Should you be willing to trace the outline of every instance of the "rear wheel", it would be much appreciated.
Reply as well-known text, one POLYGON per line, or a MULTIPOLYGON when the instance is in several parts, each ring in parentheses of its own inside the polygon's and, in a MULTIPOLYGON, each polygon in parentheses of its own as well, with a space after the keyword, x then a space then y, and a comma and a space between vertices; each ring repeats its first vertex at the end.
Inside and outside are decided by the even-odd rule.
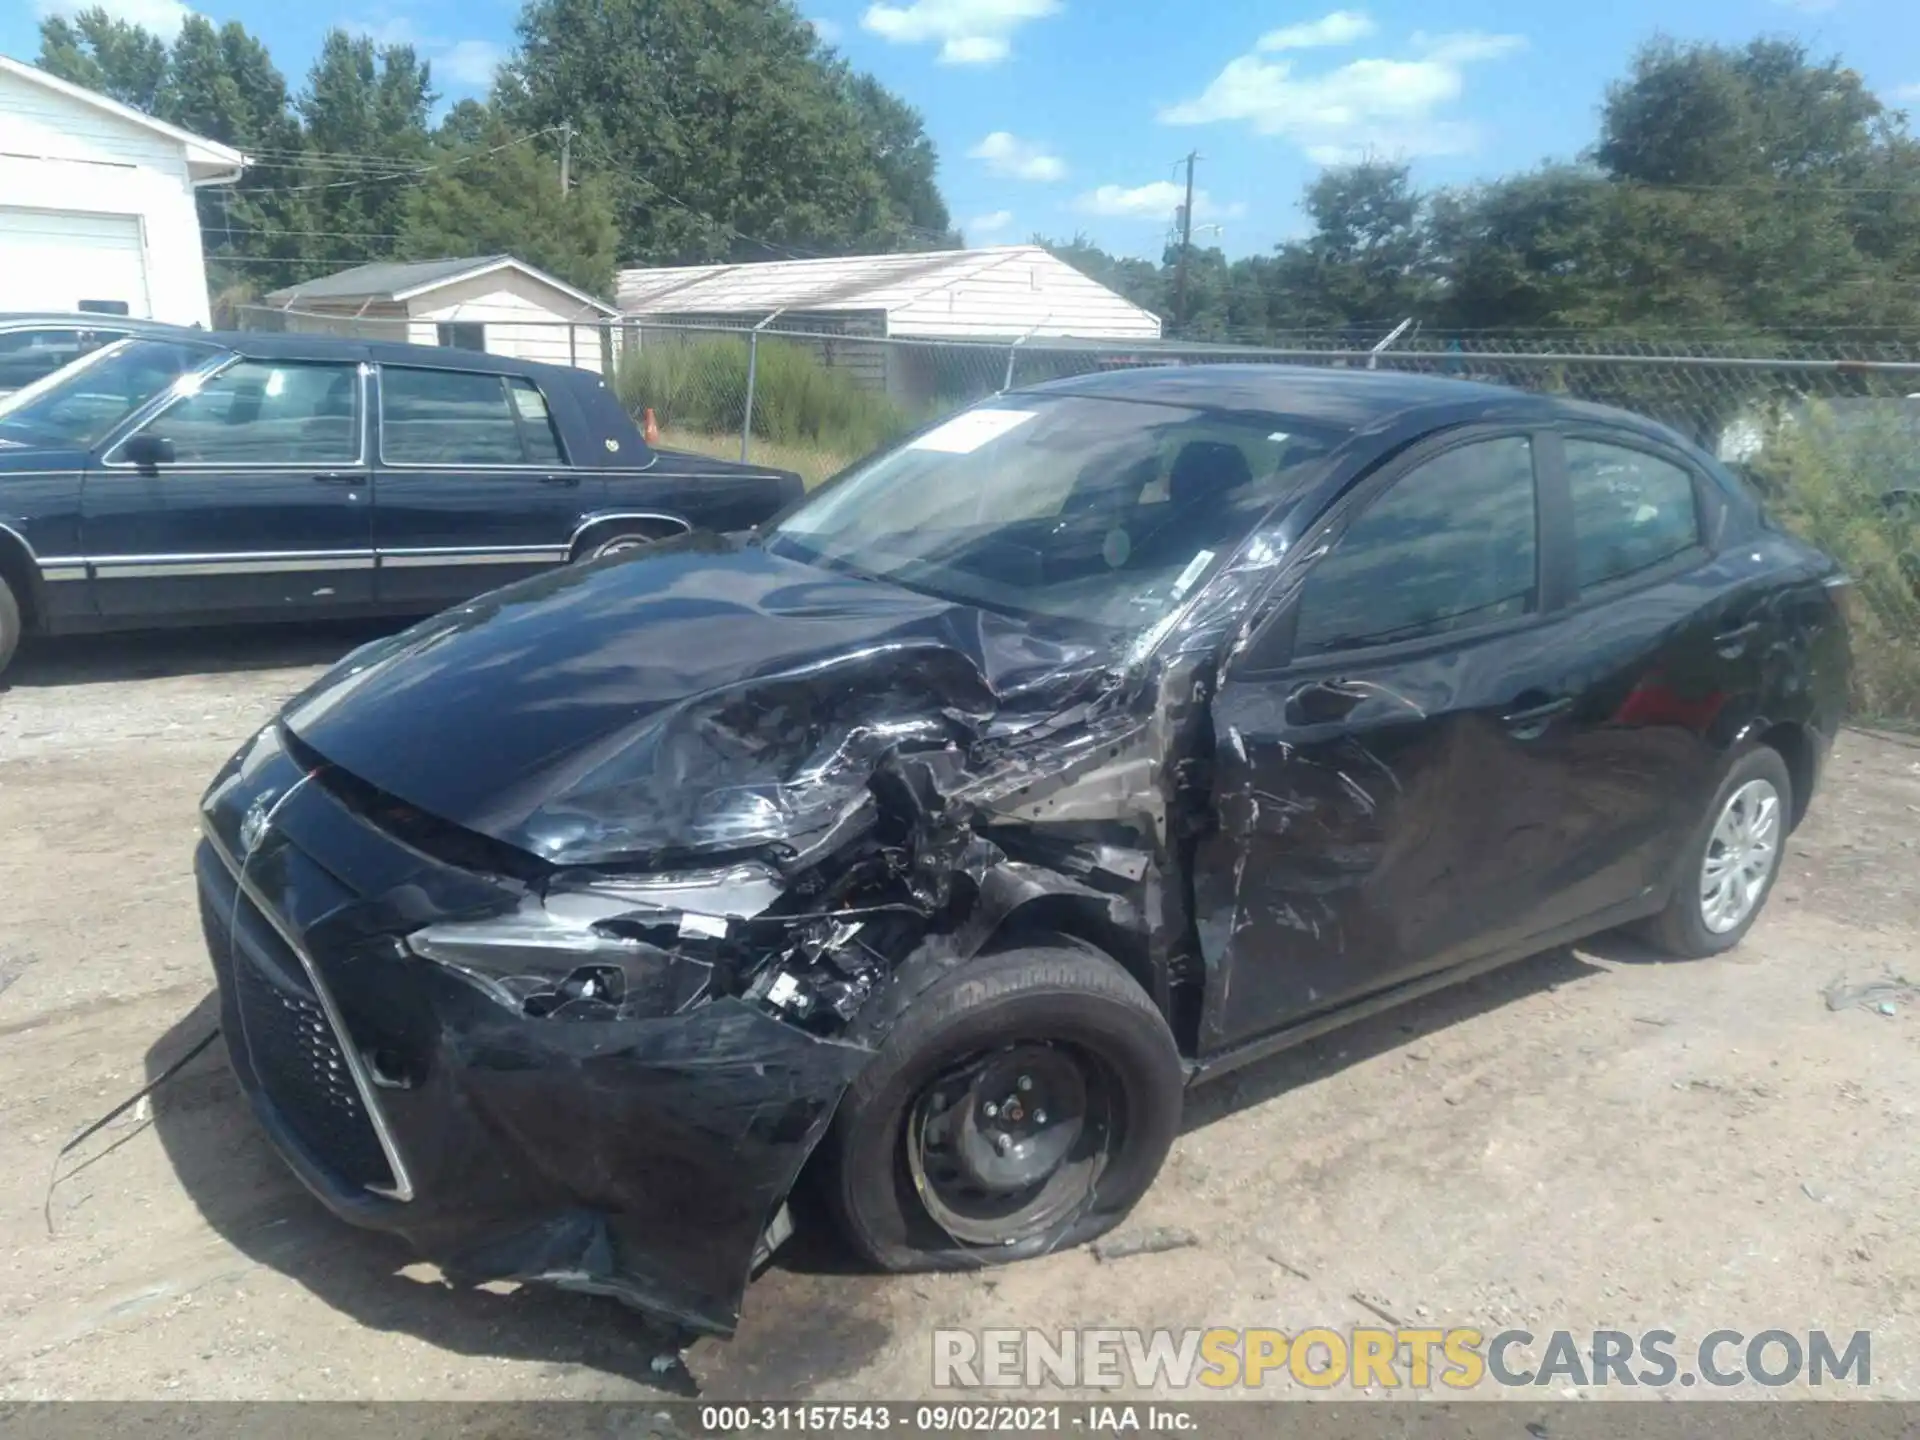
POLYGON ((1165 1019, 1134 980, 1105 954, 1064 941, 982 957, 937 984, 909 1010, 843 1100, 828 1142, 825 1171, 828 1200, 848 1240, 869 1261, 888 1270, 957 1268, 1020 1258, 1092 1239, 1121 1220, 1154 1180, 1178 1129, 1185 1076, 1165 1019))
POLYGON ((635 533, 622 533, 610 536, 594 545, 584 553, 583 558, 594 559, 644 548, 656 543, 656 537, 635 533))
POLYGON ((1643 926, 1645 937, 1661 949, 1680 958, 1700 958, 1721 953, 1740 943, 1757 919, 1779 873, 1793 800, 1791 777, 1783 757, 1770 747, 1757 745, 1736 758, 1681 857, 1680 877, 1666 909, 1643 926))
POLYGON ((0 674, 4 672, 16 653, 22 635, 22 617, 17 597, 6 580, 0 578, 0 674))

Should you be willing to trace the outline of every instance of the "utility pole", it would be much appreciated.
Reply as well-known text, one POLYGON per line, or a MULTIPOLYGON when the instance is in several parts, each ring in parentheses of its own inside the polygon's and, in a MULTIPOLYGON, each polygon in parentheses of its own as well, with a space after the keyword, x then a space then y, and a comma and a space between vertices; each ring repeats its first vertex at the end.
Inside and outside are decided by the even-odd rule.
POLYGON ((571 143, 573 128, 570 122, 562 122, 562 151, 560 161, 560 188, 563 199, 568 195, 570 187, 570 171, 571 143))
POLYGON ((1177 268, 1175 322, 1176 334, 1183 333, 1186 326, 1189 261, 1191 248, 1195 178, 1195 165, 1199 157, 1197 150, 1186 157, 1186 198, 1180 214, 1180 247, 1177 268))

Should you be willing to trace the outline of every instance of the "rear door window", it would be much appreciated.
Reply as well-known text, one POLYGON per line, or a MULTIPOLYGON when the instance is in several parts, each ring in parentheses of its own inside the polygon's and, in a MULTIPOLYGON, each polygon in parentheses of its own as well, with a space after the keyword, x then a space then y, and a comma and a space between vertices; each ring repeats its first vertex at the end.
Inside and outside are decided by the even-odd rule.
POLYGON ((392 465, 490 466, 564 463, 549 409, 539 389, 524 378, 459 371, 383 367, 381 373, 382 460, 392 465))
POLYGON ((1572 500, 1577 580, 1582 591, 1653 570, 1702 544, 1696 487, 1692 474, 1682 466, 1642 450, 1592 439, 1570 438, 1565 441, 1565 462, 1572 500))
POLYGON ((1537 526, 1532 444, 1526 437, 1501 437, 1455 447, 1414 468, 1374 499, 1307 575, 1299 601, 1293 653, 1297 658, 1369 648, 1473 629, 1521 616, 1536 608, 1537 526))

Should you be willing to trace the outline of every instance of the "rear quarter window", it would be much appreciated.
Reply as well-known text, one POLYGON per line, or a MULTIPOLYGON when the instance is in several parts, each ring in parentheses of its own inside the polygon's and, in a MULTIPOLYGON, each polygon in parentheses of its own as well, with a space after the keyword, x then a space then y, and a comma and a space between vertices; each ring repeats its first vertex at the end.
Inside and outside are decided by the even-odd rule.
POLYGON ((1578 587, 1585 591, 1653 570, 1701 545, 1702 537, 1695 476, 1689 469, 1646 451, 1588 438, 1569 438, 1565 443, 1565 462, 1572 501, 1578 587))

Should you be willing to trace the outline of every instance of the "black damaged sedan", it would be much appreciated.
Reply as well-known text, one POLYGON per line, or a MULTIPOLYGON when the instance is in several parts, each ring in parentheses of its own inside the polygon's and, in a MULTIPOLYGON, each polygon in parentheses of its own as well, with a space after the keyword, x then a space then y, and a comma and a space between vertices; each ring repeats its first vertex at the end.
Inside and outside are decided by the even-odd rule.
POLYGON ((198 884, 232 1062, 261 1121, 299 1176, 345 1220, 405 1233, 457 1283, 520 1277, 610 1294, 692 1330, 731 1332, 751 1269, 790 1228, 786 1201, 804 1172, 859 1254, 889 1270, 1013 1260, 1084 1240, 1113 1225, 1150 1185, 1177 1130, 1185 1087, 1351 1018, 1555 944, 1630 923, 1671 954, 1702 957, 1734 946, 1758 917, 1842 715, 1849 665, 1836 566, 1778 530, 1725 469, 1666 429, 1622 413, 1444 379, 1285 368, 1200 367, 1103 375, 999 396, 852 470, 746 540, 698 534, 500 589, 348 657, 235 756, 205 795, 198 884))

